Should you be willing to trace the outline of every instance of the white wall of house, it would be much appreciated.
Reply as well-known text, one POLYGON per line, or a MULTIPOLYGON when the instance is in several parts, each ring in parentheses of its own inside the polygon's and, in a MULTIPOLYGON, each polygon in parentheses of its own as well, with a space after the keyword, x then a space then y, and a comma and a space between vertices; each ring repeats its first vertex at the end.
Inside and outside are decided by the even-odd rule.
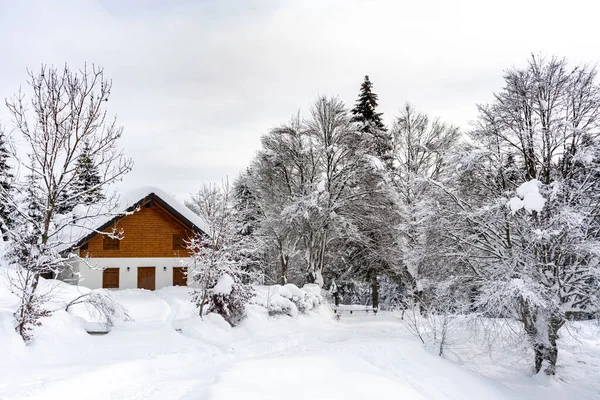
POLYGON ((86 260, 89 265, 82 261, 74 261, 71 263, 72 267, 72 271, 65 271, 62 275, 60 279, 93 289, 102 288, 102 283, 103 269, 108 268, 119 268, 119 288, 137 288, 137 267, 155 267, 156 281, 156 289, 173 285, 173 267, 179 267, 184 266, 185 259, 179 258, 94 258, 86 260), (77 280, 77 273, 79 276, 77 280))

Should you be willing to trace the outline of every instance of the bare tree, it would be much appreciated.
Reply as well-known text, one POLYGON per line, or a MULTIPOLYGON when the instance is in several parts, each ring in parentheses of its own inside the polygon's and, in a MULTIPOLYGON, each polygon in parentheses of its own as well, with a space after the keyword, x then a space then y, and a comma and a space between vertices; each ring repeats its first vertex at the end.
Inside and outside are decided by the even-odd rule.
POLYGON ((469 146, 459 160, 461 166, 454 188, 446 191, 455 206, 445 211, 453 214, 453 222, 446 232, 460 250, 454 255, 466 268, 463 272, 464 282, 473 282, 476 288, 475 307, 491 315, 509 315, 522 323, 523 331, 533 351, 535 371, 555 375, 558 356, 557 334, 568 318, 600 310, 598 283, 600 279, 599 256, 600 155, 599 140, 600 90, 595 82, 596 70, 585 66, 569 67, 565 59, 533 57, 526 68, 510 70, 505 75, 505 86, 492 104, 480 106, 479 124, 472 136, 473 145, 469 146))
POLYGON ((258 228, 258 233, 267 247, 267 252, 273 255, 275 267, 274 280, 282 284, 287 284, 292 268, 295 257, 300 254, 299 244, 302 239, 301 234, 301 221, 286 220, 283 214, 285 209, 299 199, 308 197, 316 186, 319 170, 315 143, 307 133, 306 129, 299 115, 293 118, 288 122, 270 131, 261 138, 262 148, 253 161, 252 168, 255 172, 252 177, 253 185, 256 191, 257 199, 263 218, 258 228))
POLYGON ((425 284, 430 276, 440 276, 444 263, 439 255, 442 251, 437 225, 441 219, 439 194, 429 182, 431 180, 438 180, 447 169, 449 158, 456 148, 460 138, 460 132, 457 127, 442 122, 438 119, 432 119, 426 113, 417 111, 407 103, 395 120, 391 130, 394 143, 394 154, 393 183, 399 197, 401 217, 400 232, 400 247, 403 260, 399 273, 407 284, 412 303, 418 305, 424 314, 427 307, 424 294, 428 289, 425 284))
POLYGON ((112 85, 110 81, 105 79, 103 69, 94 66, 76 71, 66 66, 60 69, 43 65, 38 73, 30 71, 28 85, 31 90, 29 97, 22 90, 5 102, 13 118, 14 127, 25 145, 30 160, 24 161, 14 154, 21 167, 28 172, 29 179, 21 184, 21 197, 25 197, 25 203, 19 204, 14 197, 5 196, 4 200, 10 202, 17 210, 19 225, 9 233, 13 245, 12 260, 17 266, 22 279, 18 280, 17 290, 21 303, 17 317, 17 329, 24 339, 29 339, 27 332, 31 324, 31 316, 41 312, 42 305, 37 290, 40 276, 53 276, 67 265, 60 253, 76 238, 71 235, 74 228, 84 230, 88 221, 111 212, 111 198, 103 203, 67 216, 62 216, 57 212, 66 201, 77 201, 93 191, 100 190, 122 178, 132 167, 132 161, 124 157, 117 144, 124 129, 117 125, 116 118, 109 118, 104 107, 110 96, 112 85), (78 159, 86 145, 90 157, 94 157, 100 176, 96 185, 83 191, 71 190, 77 171, 78 159))

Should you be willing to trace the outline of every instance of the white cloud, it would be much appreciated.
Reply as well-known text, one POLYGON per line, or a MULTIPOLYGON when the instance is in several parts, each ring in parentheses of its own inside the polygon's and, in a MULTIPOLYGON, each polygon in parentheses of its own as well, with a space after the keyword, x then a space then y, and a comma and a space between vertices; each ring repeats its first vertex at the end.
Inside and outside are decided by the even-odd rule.
MULTIPOLYGON (((514 65, 523 65, 533 51, 567 56, 574 62, 598 60, 593 3, 538 1, 426 1, 414 2, 349 0, 341 1, 275 1, 269 2, 211 1, 57 1, 17 2, 0 0, 0 55, 0 97, 8 97, 26 82, 25 67, 36 68, 40 63, 80 65, 86 61, 102 65, 113 80, 113 98, 108 104, 109 111, 117 114, 125 129, 122 145, 136 163, 134 172, 122 183, 128 188, 148 183, 183 195, 195 190, 204 181, 218 181, 224 175, 234 176, 245 166, 259 146, 259 135, 301 109, 306 110, 317 94, 337 94, 349 104, 354 103, 363 74, 369 74, 380 97, 380 106, 388 122, 406 100, 419 108, 465 128, 476 115, 475 103, 487 101, 502 84, 502 71, 514 65)), ((6 110, 1 109, 0 118, 7 124, 6 110)))

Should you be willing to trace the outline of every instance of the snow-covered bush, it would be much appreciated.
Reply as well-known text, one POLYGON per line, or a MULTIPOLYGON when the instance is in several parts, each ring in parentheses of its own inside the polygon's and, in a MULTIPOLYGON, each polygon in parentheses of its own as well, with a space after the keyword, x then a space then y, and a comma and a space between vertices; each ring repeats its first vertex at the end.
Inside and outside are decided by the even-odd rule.
POLYGON ((256 288, 256 296, 252 302, 266 308, 270 316, 282 315, 286 315, 294 317, 301 313, 306 313, 316 308, 321 304, 323 299, 318 285, 314 284, 310 284, 306 285, 301 289, 291 283, 286 285, 260 286, 256 288))
POLYGON ((306 310, 311 310, 316 308, 323 302, 323 298, 321 292, 321 288, 316 284, 305 284, 302 289, 305 293, 305 298, 304 300, 307 305, 306 310))
POLYGON ((216 285, 211 289, 209 289, 209 305, 208 312, 216 313, 220 315, 232 326, 236 325, 245 318, 246 314, 245 306, 252 297, 252 294, 247 285, 237 282, 228 274, 224 274, 218 280, 216 285))

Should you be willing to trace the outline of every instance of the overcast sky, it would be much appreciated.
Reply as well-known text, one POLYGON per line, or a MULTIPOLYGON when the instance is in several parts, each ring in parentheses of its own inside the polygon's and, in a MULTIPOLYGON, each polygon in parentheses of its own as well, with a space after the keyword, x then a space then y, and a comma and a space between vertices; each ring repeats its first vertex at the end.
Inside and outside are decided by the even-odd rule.
MULTIPOLYGON (((337 95, 352 107, 364 74, 370 75, 387 124, 407 100, 420 109, 466 129, 476 115, 475 104, 485 102, 501 87, 503 69, 524 65, 531 53, 557 54, 574 62, 596 63, 600 58, 597 23, 599 10, 594 1, 444 1, 302 1, 70 0, 54 1, 0 0, 0 98, 10 97, 26 80, 26 68, 38 68, 41 63, 79 67, 85 62, 101 65, 113 83, 112 97, 107 106, 125 128, 121 144, 136 165, 120 186, 125 189, 152 184, 183 198, 206 182, 219 181, 223 176, 234 178, 248 163, 259 146, 261 134, 290 118, 297 110, 306 111, 318 94, 337 95)), ((8 129, 11 122, 2 104, 0 119, 8 129)))

